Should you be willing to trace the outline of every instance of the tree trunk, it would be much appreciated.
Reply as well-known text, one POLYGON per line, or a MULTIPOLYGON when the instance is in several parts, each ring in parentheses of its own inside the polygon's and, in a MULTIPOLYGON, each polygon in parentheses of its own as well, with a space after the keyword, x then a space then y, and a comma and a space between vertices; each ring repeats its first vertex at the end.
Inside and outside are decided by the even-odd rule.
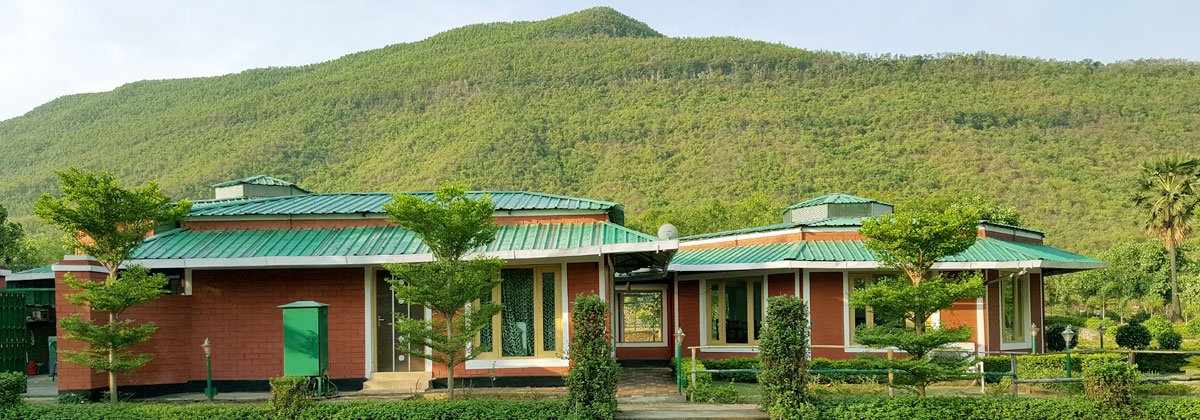
MULTIPOLYGON (((448 355, 447 359, 448 365, 448 380, 447 384, 448 390, 448 399, 453 400, 455 395, 454 376, 455 365, 457 361, 456 354, 454 355, 448 355)), ((447 336, 452 338, 452 316, 447 319, 447 336)))
POLYGON ((1100 317, 1102 320, 1107 318, 1106 317, 1106 307, 1107 299, 1103 297, 1101 299, 1100 317))
POLYGON ((1182 313, 1177 282, 1176 247, 1173 246, 1168 247, 1170 262, 1171 290, 1171 317, 1172 321, 1182 321, 1182 313))
MULTIPOLYGON (((118 395, 115 370, 108 370, 108 376, 110 399, 110 403, 114 404, 118 403, 118 395)), ((115 361, 115 353, 116 349, 110 346, 108 349, 108 354, 109 368, 111 369, 115 361)), ((116 315, 110 312, 109 317, 109 324, 116 322, 116 315)))
POLYGON ((918 396, 922 398, 926 397, 926 385, 927 384, 921 383, 917 385, 917 388, 918 396))

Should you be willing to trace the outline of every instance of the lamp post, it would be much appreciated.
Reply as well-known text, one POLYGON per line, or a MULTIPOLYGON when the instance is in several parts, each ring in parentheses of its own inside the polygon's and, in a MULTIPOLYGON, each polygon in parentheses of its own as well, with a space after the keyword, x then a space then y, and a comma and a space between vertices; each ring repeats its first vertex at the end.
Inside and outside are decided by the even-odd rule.
POLYGON ((1104 348, 1104 335, 1107 329, 1107 327, 1103 325, 1102 325, 1098 327, 1099 336, 1100 340, 1100 349, 1103 350, 1104 348))
POLYGON ((1032 345, 1031 350, 1032 354, 1037 354, 1038 352, 1037 340, 1039 332, 1039 326, 1035 323, 1031 323, 1031 327, 1032 345))
POLYGON ((211 362, 211 355, 213 346, 207 337, 201 346, 204 352, 206 360, 207 378, 207 385, 205 389, 205 394, 210 403, 218 392, 212 385, 211 362))
POLYGON ((676 360, 677 364, 675 369, 676 373, 677 393, 682 393, 682 350, 683 340, 686 335, 681 328, 678 328, 674 334, 676 349, 676 360))
POLYGON ((1070 324, 1061 334, 1064 340, 1066 349, 1066 372, 1067 378, 1071 378, 1071 359, 1070 355, 1071 345, 1071 340, 1075 337, 1075 333, 1072 329, 1070 324))

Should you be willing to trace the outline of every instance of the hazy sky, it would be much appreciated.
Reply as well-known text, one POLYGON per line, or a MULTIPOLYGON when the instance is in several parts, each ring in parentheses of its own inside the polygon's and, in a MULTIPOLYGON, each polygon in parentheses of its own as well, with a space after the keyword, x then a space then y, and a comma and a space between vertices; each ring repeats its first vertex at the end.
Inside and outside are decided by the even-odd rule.
POLYGON ((1091 59, 1107 62, 1139 58, 1181 58, 1200 62, 1200 1, 850 1, 846 0, 753 2, 735 0, 667 2, 649 0, 596 2, 588 1, 300 1, 119 1, 0 0, 0 120, 17 116, 64 94, 105 91, 136 80, 219 75, 256 67, 297 65, 329 60, 352 52, 418 40, 461 25, 494 21, 539 20, 598 5, 608 5, 672 37, 731 36, 776 42, 807 49, 873 53, 919 54, 986 51, 994 53, 1070 60, 1091 59))

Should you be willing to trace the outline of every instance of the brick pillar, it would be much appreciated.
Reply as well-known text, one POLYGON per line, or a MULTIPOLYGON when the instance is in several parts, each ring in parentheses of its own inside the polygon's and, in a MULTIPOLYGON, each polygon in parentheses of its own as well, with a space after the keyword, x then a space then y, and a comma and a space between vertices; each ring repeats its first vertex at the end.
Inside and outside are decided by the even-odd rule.
MULTIPOLYGON (((96 260, 86 256, 68 255, 53 267, 55 274, 55 299, 57 320, 68 318, 75 314, 80 314, 82 319, 101 319, 107 315, 101 312, 93 311, 85 307, 74 305, 67 301, 66 295, 75 293, 74 289, 64 284, 65 276, 70 275, 81 281, 103 281, 108 275, 96 260)), ((86 344, 75 340, 64 340, 65 333, 59 325, 57 329, 58 343, 58 354, 57 358, 58 374, 57 382, 59 391, 74 391, 89 390, 107 387, 107 376, 82 366, 63 363, 63 351, 80 351, 86 348, 86 344)))

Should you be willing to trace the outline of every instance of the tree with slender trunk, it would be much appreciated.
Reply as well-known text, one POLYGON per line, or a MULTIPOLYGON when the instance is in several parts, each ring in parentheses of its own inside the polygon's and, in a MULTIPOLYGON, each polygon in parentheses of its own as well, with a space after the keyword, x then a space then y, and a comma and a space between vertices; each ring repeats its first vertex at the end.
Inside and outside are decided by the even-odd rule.
POLYGON ((1171 316, 1173 321, 1182 321, 1182 314, 1177 277, 1176 256, 1178 248, 1192 231, 1194 220, 1194 214, 1200 195, 1200 161, 1190 158, 1166 158, 1143 163, 1139 177, 1136 181, 1133 202, 1141 208, 1144 216, 1143 229, 1148 233, 1156 236, 1161 239, 1169 254, 1171 286, 1171 316))
POLYGON ((492 322, 493 317, 502 310, 500 304, 481 302, 500 282, 500 271, 505 261, 498 258, 478 256, 468 260, 463 257, 473 249, 492 243, 499 228, 492 218, 496 208, 488 195, 473 200, 467 197, 465 188, 457 186, 444 186, 434 193, 433 199, 429 201, 407 194, 393 195, 395 202, 383 205, 391 223, 396 223, 413 232, 423 241, 435 258, 435 262, 416 264, 386 264, 391 276, 388 280, 397 298, 403 302, 425 306, 436 316, 431 320, 410 319, 402 314, 397 315, 395 326, 399 336, 397 350, 412 356, 431 360, 448 366, 448 397, 454 399, 454 376, 456 365, 473 359, 490 349, 488 343, 470 346, 475 337, 492 322), (427 346, 433 351, 427 354, 422 350, 427 346))
POLYGON ((888 314, 883 318, 902 319, 906 322, 869 327, 861 326, 855 330, 855 342, 870 346, 894 346, 906 352, 912 358, 888 362, 896 369, 906 371, 912 379, 920 396, 925 396, 926 384, 961 374, 961 361, 948 359, 933 360, 927 356, 933 350, 969 338, 972 332, 969 327, 925 329, 925 324, 934 313, 964 299, 973 299, 983 294, 982 277, 977 273, 961 273, 954 275, 933 272, 932 267, 939 259, 965 251, 975 243, 979 218, 977 212, 959 205, 936 210, 918 204, 907 206, 924 210, 904 211, 865 221, 860 231, 868 240, 865 245, 882 265, 902 272, 905 278, 879 281, 850 295, 850 304, 857 308, 871 308, 875 314, 888 314))
POLYGON ((144 186, 131 189, 122 188, 111 173, 92 173, 73 169, 57 173, 61 180, 61 199, 45 194, 35 203, 35 213, 49 223, 72 235, 74 248, 96 259, 108 274, 103 282, 81 281, 68 274, 63 282, 81 293, 67 295, 67 300, 73 304, 108 313, 107 323, 98 324, 92 319, 84 320, 79 313, 63 320, 59 323, 67 335, 63 338, 84 341, 89 347, 81 352, 61 350, 65 362, 85 366, 108 374, 110 401, 115 404, 118 400, 116 373, 141 367, 153 359, 153 354, 134 354, 128 351, 129 347, 149 340, 157 328, 150 322, 135 327, 132 319, 120 319, 121 313, 133 306, 153 299, 164 293, 167 280, 162 274, 152 274, 149 269, 136 265, 124 267, 134 251, 153 230, 157 224, 182 220, 192 206, 185 200, 175 204, 152 182, 144 186))

